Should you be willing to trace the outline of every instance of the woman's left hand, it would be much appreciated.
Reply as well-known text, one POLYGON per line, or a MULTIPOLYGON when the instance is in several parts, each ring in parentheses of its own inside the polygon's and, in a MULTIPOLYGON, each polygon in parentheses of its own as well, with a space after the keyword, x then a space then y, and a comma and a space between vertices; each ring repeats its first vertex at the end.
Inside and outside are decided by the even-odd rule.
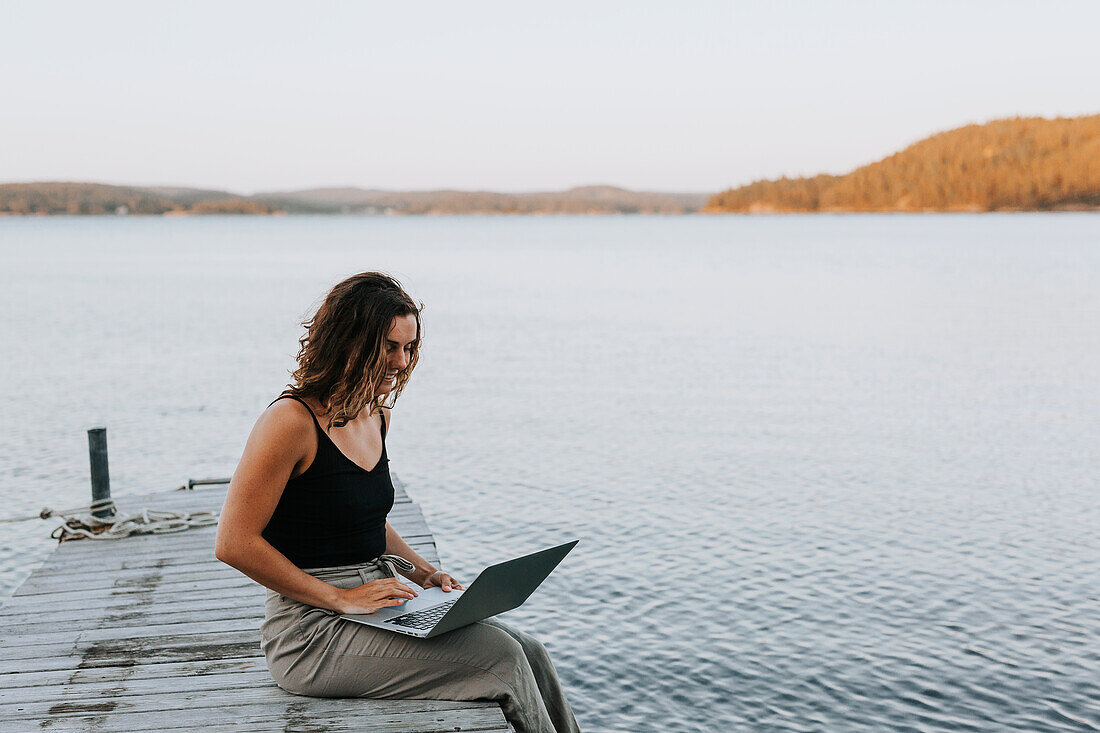
POLYGON ((441 570, 437 570, 420 584, 423 588, 440 587, 444 592, 449 592, 453 589, 460 590, 466 589, 461 585, 449 574, 441 570))

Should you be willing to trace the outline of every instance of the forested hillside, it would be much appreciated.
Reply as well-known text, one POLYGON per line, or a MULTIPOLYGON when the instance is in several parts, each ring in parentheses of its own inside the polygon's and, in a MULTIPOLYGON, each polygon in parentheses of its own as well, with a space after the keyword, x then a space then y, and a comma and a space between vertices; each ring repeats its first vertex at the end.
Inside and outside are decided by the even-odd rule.
POLYGON ((0 184, 0 214, 258 214, 281 213, 326 214, 522 214, 547 213, 592 214, 653 213, 686 213, 698 210, 706 201, 707 195, 631 191, 609 186, 580 187, 561 192, 511 193, 448 190, 403 192, 346 188, 264 193, 246 197, 223 191, 177 187, 130 187, 91 183, 44 182, 0 184))
POLYGON ((1100 207, 1100 115, 1072 118, 1015 118, 968 126, 936 134, 880 161, 861 167, 845 175, 759 181, 715 195, 708 201, 704 211, 750 213, 812 211, 840 212, 881 211, 982 211, 1083 209, 1100 207))
POLYGON ((256 194, 253 199, 290 212, 426 214, 602 214, 647 213, 679 214, 697 211, 707 200, 707 194, 685 194, 633 191, 611 186, 585 186, 557 192, 503 193, 487 191, 442 190, 424 191, 389 191, 352 188, 336 188, 256 194))
POLYGON ((266 214, 274 211, 265 204, 226 192, 189 189, 151 188, 130 187, 91 183, 42 182, 28 183, 0 184, 0 214, 127 214, 218 213, 266 214))

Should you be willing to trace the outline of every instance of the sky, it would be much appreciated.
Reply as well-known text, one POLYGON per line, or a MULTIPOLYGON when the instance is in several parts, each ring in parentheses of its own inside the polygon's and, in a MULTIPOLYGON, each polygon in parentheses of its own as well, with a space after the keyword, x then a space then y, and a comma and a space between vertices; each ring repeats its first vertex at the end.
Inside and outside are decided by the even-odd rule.
POLYGON ((0 182, 59 180, 208 187, 244 193, 342 185, 389 189, 558 190, 577 185, 606 184, 641 190, 713 192, 762 178, 847 172, 943 129, 1010 116, 1068 116, 1100 112, 1100 2, 764 2, 316 2, 72 2, 5 0, 0 9, 0 182))

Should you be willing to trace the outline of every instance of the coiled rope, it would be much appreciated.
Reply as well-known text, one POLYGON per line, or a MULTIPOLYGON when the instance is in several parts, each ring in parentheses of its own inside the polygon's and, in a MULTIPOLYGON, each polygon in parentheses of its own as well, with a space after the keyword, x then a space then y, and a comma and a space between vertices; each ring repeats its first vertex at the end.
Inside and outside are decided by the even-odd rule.
POLYGON ((61 510, 43 508, 38 515, 0 519, 0 523, 10 523, 35 519, 61 518, 62 523, 51 532, 51 537, 61 542, 74 539, 117 539, 138 534, 162 534, 183 531, 193 527, 207 526, 218 523, 218 513, 209 511, 187 512, 177 512, 143 509, 140 514, 127 514, 119 512, 113 500, 108 498, 94 501, 90 505, 61 510), (105 511, 108 515, 101 518, 94 515, 105 511))
POLYGON ((195 527, 207 526, 218 523, 218 513, 209 511, 187 512, 172 512, 143 508, 141 514, 127 514, 119 512, 113 500, 109 498, 95 501, 88 506, 62 511, 43 509, 39 516, 44 519, 55 515, 64 521, 49 535, 60 542, 82 538, 103 540, 108 539, 117 539, 140 534, 163 534, 183 531, 195 527), (102 518, 96 517, 94 513, 108 511, 110 516, 102 518))
MULTIPOLYGON (((0 519, 0 524, 4 524, 37 519, 61 518, 63 523, 49 535, 60 542, 73 539, 117 539, 136 534, 161 534, 183 531, 192 527, 208 526, 217 523, 219 514, 211 511, 185 512, 174 512, 144 509, 140 514, 125 514, 119 512, 111 497, 94 501, 90 505, 61 510, 44 508, 36 515, 0 519), (95 513, 107 514, 104 518, 96 517, 95 513)), ((176 491, 192 489, 196 486, 226 484, 230 482, 229 478, 189 479, 187 485, 178 487, 176 491)), ((133 495, 122 495, 127 498, 133 495)))

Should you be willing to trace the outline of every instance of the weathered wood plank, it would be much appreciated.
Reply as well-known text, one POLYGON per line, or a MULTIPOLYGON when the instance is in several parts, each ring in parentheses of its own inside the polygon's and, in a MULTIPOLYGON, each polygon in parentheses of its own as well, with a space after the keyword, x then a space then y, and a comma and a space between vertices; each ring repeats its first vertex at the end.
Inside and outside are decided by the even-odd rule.
POLYGON ((23 626, 32 627, 40 632, 53 626, 75 631, 86 629, 112 627, 122 627, 153 623, 224 618, 263 616, 263 593, 246 598, 244 604, 236 595, 223 599, 205 599, 175 602, 169 607, 132 606, 131 604, 82 607, 84 612, 75 617, 72 610, 59 610, 47 602, 36 606, 22 606, 10 609, 0 616, 0 639, 4 638, 5 634, 19 634, 23 626))
MULTIPOLYGON (((206 563, 202 566, 192 566, 185 569, 175 568, 170 572, 164 572, 160 567, 133 571, 118 571, 110 574, 109 578, 96 590, 144 588, 155 580, 161 588, 185 582, 205 582, 225 580, 238 580, 241 576, 240 572, 227 565, 206 563)), ((89 580, 87 576, 63 576, 59 577, 41 576, 32 576, 20 588, 16 597, 45 594, 58 595, 69 592, 83 592, 89 580)))
POLYGON ((50 595, 38 595, 14 598, 0 610, 0 617, 39 611, 64 610, 76 613, 116 612, 121 613, 155 606, 174 609, 191 608, 193 603, 218 602, 222 607, 239 606, 254 606, 263 607, 266 590, 253 583, 254 587, 217 589, 201 594, 167 594, 167 604, 164 595, 135 596, 130 594, 93 599, 83 602, 78 598, 65 601, 51 601, 50 595))
MULTIPOLYGON (((181 688, 179 680, 163 679, 139 679, 123 678, 93 683, 80 683, 63 680, 61 684, 51 688, 43 688, 34 692, 33 704, 45 706, 59 701, 89 703, 101 700, 105 697, 138 696, 154 695, 181 688)), ((222 691, 229 699, 237 689, 269 687, 273 681, 267 669, 261 669, 233 674, 195 676, 187 681, 185 687, 188 692, 211 692, 222 691)), ((22 688, 0 688, 0 717, 5 713, 4 705, 11 704, 26 709, 27 691, 22 688)))
MULTIPOLYGON (((0 690, 26 687, 50 687, 72 684, 115 682, 120 680, 173 679, 189 678, 208 675, 234 674, 244 672, 267 671, 266 662, 262 655, 235 659, 186 662, 144 663, 141 659, 134 666, 120 667, 85 667, 73 669, 52 670, 0 675, 0 690)), ((37 700, 42 693, 39 689, 26 694, 28 699, 32 696, 37 700)), ((178 687, 183 683, 177 682, 171 683, 178 687)))
POLYGON ((254 630, 231 630, 197 635, 169 635, 146 638, 138 637, 122 637, 104 641, 85 642, 79 638, 65 642, 6 648, 0 648, 0 673, 95 666, 125 666, 133 664, 136 659, 147 661, 198 661, 204 659, 223 659, 260 654, 260 635, 254 630))
MULTIPOLYGON (((129 709, 115 707, 120 712, 140 712, 146 709, 161 709, 176 702, 179 694, 200 698, 202 707, 222 707, 235 709, 243 705, 271 702, 265 698, 271 693, 271 679, 266 669, 238 674, 198 676, 187 680, 185 692, 181 693, 179 679, 136 679, 128 678, 91 683, 70 683, 54 688, 39 688, 34 691, 34 700, 28 703, 26 689, 0 689, 0 719, 10 716, 40 717, 63 706, 74 713, 86 712, 105 699, 122 700, 131 705, 129 709), (255 691, 262 692, 265 697, 257 701, 249 697, 255 691)), ((396 701, 387 706, 390 712, 398 712, 392 708, 404 708, 406 712, 418 710, 438 710, 440 706, 437 701, 396 701)), ((449 702, 452 710, 487 708, 487 702, 449 702)), ((355 708, 362 704, 356 699, 355 708)))
POLYGON ((383 720, 395 730, 454 730, 455 726, 470 730, 501 725, 503 717, 499 708, 485 703, 442 701, 394 701, 359 699, 325 699, 294 696, 272 686, 267 688, 235 689, 228 695, 213 691, 175 692, 140 696, 112 695, 93 700, 12 703, 0 705, 0 719, 10 722, 71 719, 97 723, 96 729, 113 729, 111 721, 128 722, 133 730, 144 728, 142 714, 158 717, 162 729, 185 712, 186 722, 195 729, 236 720, 255 725, 257 717, 286 718, 289 707, 298 723, 312 723, 327 713, 337 720, 353 718, 372 723, 383 720), (416 723, 413 727, 403 727, 402 720, 416 723), (426 727, 442 723, 448 724, 450 728, 426 727), (468 721, 469 728, 458 721, 468 721))
MULTIPOLYGON (((79 697, 60 705, 55 700, 0 703, 0 720, 14 720, 39 718, 46 714, 62 716, 76 716, 97 711, 106 691, 114 704, 108 710, 113 713, 163 712, 168 711, 283 704, 289 699, 312 702, 326 700, 329 708, 383 710, 387 707, 407 710, 421 710, 436 707, 435 701, 383 701, 355 698, 335 699, 292 696, 273 685, 239 685, 230 689, 202 687, 202 678, 196 678, 194 689, 189 685, 186 690, 170 689, 164 681, 152 680, 155 687, 140 694, 130 695, 124 693, 126 680, 118 682, 119 693, 112 692, 106 686, 94 697, 79 697)), ((486 703, 468 702, 449 702, 448 709, 482 709, 489 707, 486 703)), ((217 681, 227 682, 225 678, 219 677, 217 681)))
POLYGON ((66 718, 51 717, 47 728, 40 724, 33 728, 54 731, 95 731, 103 733, 128 733, 132 731, 201 730, 205 733, 227 733, 284 731, 288 733, 352 732, 359 733, 451 733, 455 731, 477 731, 487 733, 502 733, 513 730, 504 722, 500 708, 471 710, 440 708, 435 710, 403 713, 393 713, 355 709, 317 710, 311 702, 285 702, 278 708, 270 705, 260 709, 250 706, 229 710, 218 708, 187 710, 185 714, 166 716, 162 713, 96 713, 66 718))
POLYGON ((101 580, 102 584, 94 587, 80 587, 70 582, 61 582, 48 585, 37 583, 25 584, 13 595, 13 599, 25 598, 31 596, 47 595, 60 601, 76 597, 92 599, 125 595, 156 593, 185 593, 189 591, 211 590, 225 588, 242 588, 256 583, 246 576, 230 569, 219 568, 189 573, 176 573, 165 576, 155 568, 145 571, 109 581, 101 580))
MULTIPOLYGON (((199 591, 214 593, 213 597, 218 597, 218 593, 227 589, 241 589, 258 585, 246 576, 226 567, 211 566, 209 570, 189 573, 181 571, 163 575, 156 567, 137 571, 117 579, 110 584, 92 588, 82 588, 73 583, 62 582, 49 586, 34 583, 24 591, 22 587, 0 609, 0 616, 6 615, 9 610, 39 600, 50 599, 53 603, 62 604, 75 599, 83 600, 86 606, 104 605, 100 602, 115 599, 126 599, 131 601, 137 596, 156 599, 199 591)), ((420 553, 430 561, 438 563, 438 555, 429 548, 417 545, 426 551, 420 553)))
MULTIPOLYGON (((152 639, 158 637, 172 637, 184 635, 197 635, 233 631, 252 631, 258 633, 259 624, 257 619, 262 622, 263 610, 257 609, 252 613, 240 618, 229 617, 225 614, 209 614, 215 618, 190 620, 186 621, 180 618, 169 620, 162 618, 163 614, 149 617, 151 623, 143 624, 119 625, 102 628, 89 627, 81 630, 77 638, 82 643, 105 641, 124 637, 128 639, 152 639)), ((9 651, 22 646, 49 645, 71 641, 74 637, 74 628, 70 625, 54 630, 44 626, 28 625, 26 633, 15 633, 6 626, 0 630, 0 659, 15 658, 7 656, 9 651)))
POLYGON ((69 633, 99 630, 112 630, 116 636, 122 636, 127 629, 142 628, 152 624, 178 624, 222 620, 236 620, 252 628, 259 629, 265 612, 261 605, 237 608, 217 609, 201 606, 198 610, 179 612, 157 610, 146 613, 130 613, 117 616, 99 616, 88 618, 71 619, 71 614, 57 614, 47 622, 32 614, 24 617, 7 617, 0 629, 0 645, 18 645, 25 636, 49 633, 51 629, 64 627, 69 633), (21 623, 11 623, 12 618, 21 623))
MULTIPOLYGON (((174 637, 188 635, 204 635, 224 632, 249 631, 258 634, 258 629, 247 622, 237 619, 220 619, 211 621, 200 621, 188 623, 160 623, 142 626, 135 626, 125 629, 123 634, 117 629, 86 630, 79 633, 77 642, 81 644, 117 640, 123 636, 127 639, 146 639, 151 640, 162 637, 174 637)), ((3 642, 0 646, 0 659, 9 659, 8 653, 21 646, 51 645, 71 641, 74 635, 66 629, 54 631, 40 631, 36 633, 16 636, 3 633, 3 642)))
MULTIPOLYGON (((0 623, 15 622, 32 622, 35 614, 46 614, 40 618, 44 623, 48 621, 63 622, 78 614, 82 618, 93 618, 99 616, 119 617, 128 614, 159 610, 170 612, 212 608, 254 607, 262 610, 267 591, 254 583, 248 586, 211 589, 201 594, 152 591, 145 595, 121 594, 84 599, 77 597, 62 601, 49 594, 39 594, 12 598, 6 605, 0 608, 0 623)), ((438 558, 424 551, 423 556, 438 564, 438 558)))
POLYGON ((134 596, 155 594, 167 601, 172 594, 231 588, 245 588, 256 583, 244 575, 221 577, 202 580, 165 581, 156 573, 151 573, 138 580, 116 587, 100 585, 86 588, 74 588, 70 590, 57 590, 43 594, 32 592, 28 593, 18 592, 12 597, 16 599, 27 597, 44 595, 62 602, 72 598, 82 598, 90 601, 97 598, 116 598, 122 596, 134 596))
MULTIPOLYGON (((510 731, 497 704, 436 701, 330 700, 292 696, 273 684, 258 644, 266 589, 213 558, 214 525, 174 534, 130 537, 122 540, 63 542, 0 609, 0 720, 53 731, 74 730, 130 731, 179 729, 230 730, 381 730, 414 733, 461 730, 510 731)), ((225 486, 118 499, 119 510, 220 511, 226 490, 225 486)), ((417 552, 438 564, 438 553, 423 514, 395 480, 398 499, 389 520, 417 552)))
MULTIPOLYGON (((65 610, 93 614, 98 609, 123 612, 128 610, 153 606, 163 607, 167 610, 181 610, 181 605, 200 598, 208 601, 221 603, 231 599, 238 599, 243 603, 263 604, 267 591, 242 575, 240 580, 232 578, 198 583, 167 583, 146 589, 134 588, 107 589, 82 595, 79 591, 60 593, 35 594, 12 597, 0 610, 0 619, 11 616, 21 616, 29 613, 65 610)), ((438 557, 428 553, 421 553, 430 561, 438 563, 438 557)))
POLYGON ((212 609, 202 608, 197 611, 189 611, 180 613, 168 612, 121 614, 117 617, 107 616, 70 621, 63 619, 57 623, 30 622, 15 624, 4 623, 0 630, 0 644, 10 646, 22 645, 24 637, 51 632, 55 628, 65 628, 69 635, 91 631, 109 631, 118 636, 123 636, 129 628, 142 627, 153 624, 185 624, 206 621, 238 621, 258 630, 264 618, 263 605, 253 608, 231 609, 212 609))

